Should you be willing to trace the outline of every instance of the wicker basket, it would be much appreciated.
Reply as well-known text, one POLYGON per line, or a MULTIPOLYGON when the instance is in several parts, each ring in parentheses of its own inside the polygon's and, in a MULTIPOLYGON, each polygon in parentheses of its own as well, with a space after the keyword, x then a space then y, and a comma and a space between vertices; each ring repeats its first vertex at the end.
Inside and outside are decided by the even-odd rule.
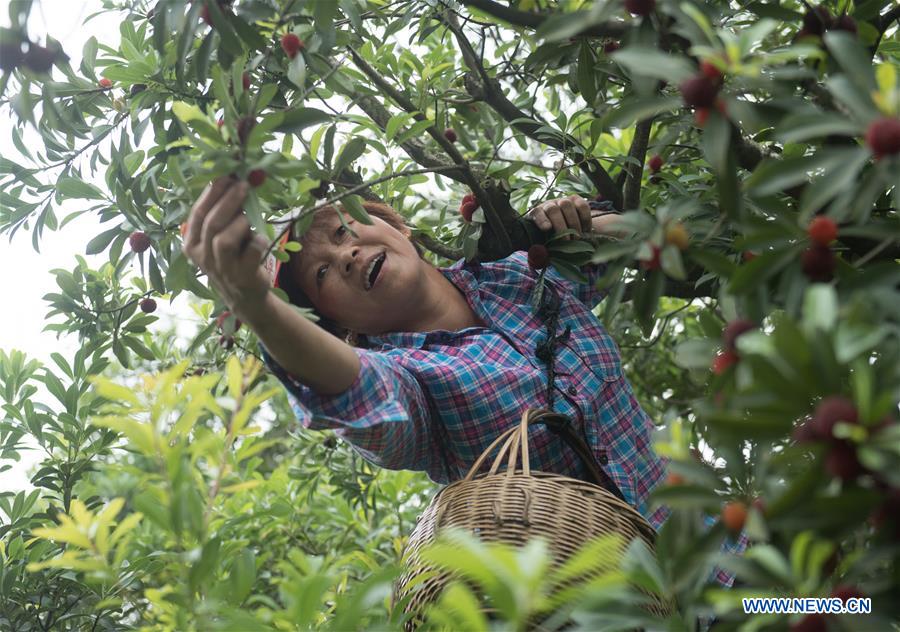
MULTIPOLYGON (((634 508, 600 485, 608 480, 583 441, 572 433, 559 431, 567 428, 568 419, 564 415, 540 409, 529 408, 525 411, 519 424, 503 433, 485 450, 464 478, 441 489, 420 516, 404 550, 406 569, 395 585, 394 602, 408 598, 404 611, 410 615, 406 629, 413 630, 421 623, 425 608, 438 599, 443 589, 452 578, 450 574, 431 567, 420 558, 419 550, 436 540, 440 530, 450 527, 464 529, 487 541, 522 545, 532 538, 541 537, 548 542, 552 558, 552 569, 561 565, 584 545, 598 536, 615 533, 623 537, 625 544, 639 537, 654 551, 655 530, 634 508), (544 423, 557 431, 585 462, 597 484, 555 474, 530 471, 527 435, 529 424, 544 423), (493 450, 502 442, 501 448, 488 474, 474 476, 493 450), (501 461, 508 454, 507 470, 500 474, 501 461), (516 469, 520 451, 522 470, 516 469)), ((669 604, 655 600, 648 610, 663 617, 672 610, 669 604)))

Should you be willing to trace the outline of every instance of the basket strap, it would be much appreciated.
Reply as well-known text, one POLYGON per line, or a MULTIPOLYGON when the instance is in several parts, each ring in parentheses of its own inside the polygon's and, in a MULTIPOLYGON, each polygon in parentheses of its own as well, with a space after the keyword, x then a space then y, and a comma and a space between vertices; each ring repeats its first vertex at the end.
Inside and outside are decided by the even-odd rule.
MULTIPOLYGON (((498 458, 501 458, 508 446, 509 438, 518 428, 510 428, 497 437, 482 453, 471 467, 469 471, 466 475, 463 480, 470 481, 496 446, 505 440, 507 441, 498 458)), ((499 466, 499 462, 495 460, 495 465, 499 466)))

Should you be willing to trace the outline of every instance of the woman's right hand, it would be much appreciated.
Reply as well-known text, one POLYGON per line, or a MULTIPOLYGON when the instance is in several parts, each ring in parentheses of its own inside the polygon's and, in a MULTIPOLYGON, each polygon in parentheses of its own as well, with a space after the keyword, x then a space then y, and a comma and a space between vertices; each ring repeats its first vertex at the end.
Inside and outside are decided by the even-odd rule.
POLYGON ((267 238, 254 233, 241 206, 246 197, 249 184, 226 175, 211 183, 192 207, 184 236, 183 253, 208 276, 210 283, 235 315, 245 321, 252 322, 254 312, 262 308, 270 287, 270 277, 262 264, 262 258, 269 244, 267 238))

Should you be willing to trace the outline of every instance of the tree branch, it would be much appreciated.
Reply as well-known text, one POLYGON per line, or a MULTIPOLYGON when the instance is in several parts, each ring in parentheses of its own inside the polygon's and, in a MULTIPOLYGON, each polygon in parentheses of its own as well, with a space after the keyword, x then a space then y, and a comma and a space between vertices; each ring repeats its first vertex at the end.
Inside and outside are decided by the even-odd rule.
POLYGON ((543 127, 550 127, 547 123, 530 116, 521 110, 506 97, 498 81, 490 77, 484 67, 483 60, 475 51, 463 32, 454 15, 448 12, 442 20, 455 35, 465 62, 470 69, 465 78, 466 91, 475 98, 484 101, 516 129, 532 139, 565 153, 570 152, 578 154, 577 162, 601 194, 618 208, 622 207, 622 192, 606 171, 595 158, 590 157, 575 137, 561 132, 555 135, 538 132, 543 127))
POLYGON ((623 170, 627 173, 624 190, 624 201, 623 210, 634 209, 638 208, 640 203, 640 195, 644 161, 652 127, 653 117, 639 121, 635 129, 635 133, 628 156, 637 162, 628 161, 623 170))

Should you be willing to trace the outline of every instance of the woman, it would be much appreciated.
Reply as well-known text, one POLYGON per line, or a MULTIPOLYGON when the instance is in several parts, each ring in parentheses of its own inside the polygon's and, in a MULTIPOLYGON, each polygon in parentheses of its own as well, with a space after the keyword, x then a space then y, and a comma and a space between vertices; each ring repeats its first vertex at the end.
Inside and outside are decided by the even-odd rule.
MULTIPOLYGON (((268 243, 254 234, 240 208, 247 191, 246 183, 221 178, 210 186, 193 207, 183 250, 201 268, 236 316, 255 330, 267 365, 290 392, 293 410, 306 428, 335 430, 369 461, 386 468, 422 470, 438 483, 461 479, 477 457, 498 434, 518 422, 526 406, 550 408, 569 417, 623 497, 658 529, 669 512, 664 506, 651 511, 646 504, 650 491, 665 479, 665 462, 652 451, 652 422, 639 405, 623 373, 617 347, 591 310, 604 294, 595 287, 606 265, 586 265, 587 284, 574 283, 548 267, 545 279, 549 291, 560 299, 554 357, 554 388, 548 390, 548 371, 539 351, 548 338, 544 322, 536 315, 530 299, 539 273, 529 267, 525 252, 515 252, 501 260, 482 264, 459 261, 448 268, 437 268, 423 259, 401 218, 386 205, 366 204, 374 223, 368 226, 345 216, 349 232, 333 207, 319 212, 301 242, 303 249, 278 273, 278 281, 297 306, 312 306, 321 319, 317 325, 269 291, 270 278, 258 262, 268 243), (356 347, 341 339, 348 331, 356 334, 356 347)), ((614 233, 615 215, 592 215, 588 203, 577 195, 541 204, 526 215, 542 230, 614 233)), ((531 464, 535 469, 586 478, 579 458, 551 430, 539 425, 530 429, 531 464)))

